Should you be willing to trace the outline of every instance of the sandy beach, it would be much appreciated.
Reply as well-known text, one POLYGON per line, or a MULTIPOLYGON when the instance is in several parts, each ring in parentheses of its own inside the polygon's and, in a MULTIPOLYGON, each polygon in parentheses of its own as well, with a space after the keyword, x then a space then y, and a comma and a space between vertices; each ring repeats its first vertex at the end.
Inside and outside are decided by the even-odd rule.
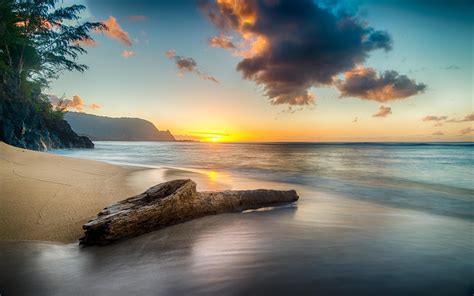
POLYGON ((90 160, 77 159, 16 148, 0 142, 0 240, 31 240, 54 241, 67 243, 76 241, 82 234, 82 224, 95 216, 100 209, 114 202, 138 193, 143 190, 128 185, 127 176, 140 169, 129 167, 123 167, 90 160))
MULTIPOLYGON (((115 202, 140 193, 161 182, 176 179, 193 179, 198 185, 199 190, 223 190, 232 189, 231 182, 225 176, 212 171, 206 173, 173 168, 152 168, 114 165, 105 162, 69 157, 17 148, 0 142, 0 210, 0 241, 11 240, 32 240, 68 243, 75 242, 83 235, 82 225, 94 217, 103 208, 115 202)), ((247 184, 251 189, 259 186, 243 179, 238 184, 247 184)))

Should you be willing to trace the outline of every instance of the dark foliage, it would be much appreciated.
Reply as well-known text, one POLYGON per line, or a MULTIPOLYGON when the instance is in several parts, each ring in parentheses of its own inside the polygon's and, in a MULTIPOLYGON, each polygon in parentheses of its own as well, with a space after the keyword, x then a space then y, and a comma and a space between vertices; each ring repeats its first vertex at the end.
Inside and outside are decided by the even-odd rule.
POLYGON ((90 34, 91 30, 100 31, 108 29, 101 23, 93 23, 89 22, 79 23, 79 14, 85 7, 81 5, 73 5, 69 7, 57 7, 58 0, 0 0, 0 140, 16 146, 38 150, 44 150, 50 148, 70 148, 74 147, 93 148, 92 142, 85 137, 80 137, 74 133, 67 122, 63 120, 63 110, 54 110, 42 91, 52 79, 56 79, 64 71, 85 71, 88 67, 77 62, 77 57, 87 52, 80 44, 91 40, 90 34))

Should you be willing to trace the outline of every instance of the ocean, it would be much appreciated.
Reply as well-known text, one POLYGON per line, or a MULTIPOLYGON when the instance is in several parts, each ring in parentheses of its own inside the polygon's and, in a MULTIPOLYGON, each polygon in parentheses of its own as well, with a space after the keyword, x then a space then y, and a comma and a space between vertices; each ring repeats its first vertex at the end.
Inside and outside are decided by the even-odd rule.
POLYGON ((106 247, 80 248, 75 244, 1 242, 3 271, 10 270, 11 283, 21 281, 16 291, 38 295, 90 294, 139 295, 431 295, 473 295, 474 284, 474 143, 279 143, 95 142, 96 148, 92 150, 52 150, 54 154, 105 161, 116 164, 146 167, 131 177, 130 185, 145 189, 159 182, 175 178, 190 178, 196 181, 200 190, 247 189, 263 188, 296 189, 301 199, 293 205, 262 210, 211 216, 174 226, 106 247))
MULTIPOLYGON (((162 142, 95 142, 95 150, 53 150, 52 153, 75 157, 104 161, 116 164, 140 166, 151 168, 175 168, 212 175, 216 181, 227 182, 236 177, 287 184, 303 185, 315 190, 338 194, 349 198, 465 218, 474 218, 473 204, 474 188, 474 143, 200 143, 178 142, 174 143, 162 142)), ((232 188, 240 188, 240 182, 228 185, 232 188)))

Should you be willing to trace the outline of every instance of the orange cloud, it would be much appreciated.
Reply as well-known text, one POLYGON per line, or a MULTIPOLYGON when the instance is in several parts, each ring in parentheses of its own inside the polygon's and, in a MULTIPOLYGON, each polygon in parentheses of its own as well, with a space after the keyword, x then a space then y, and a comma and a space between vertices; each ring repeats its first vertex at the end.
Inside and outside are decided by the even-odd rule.
POLYGON ((101 108, 101 106, 95 103, 93 103, 89 105, 89 107, 91 110, 95 110, 101 108))
POLYGON ((67 111, 73 109, 77 111, 82 112, 84 108, 84 102, 82 98, 80 96, 76 95, 73 96, 72 99, 68 99, 60 98, 54 95, 49 95, 49 99, 51 103, 51 105, 57 109, 67 111))
POLYGON ((201 4, 201 8, 221 32, 220 36, 215 36, 209 39, 209 44, 213 47, 236 50, 236 53, 241 56, 250 58, 261 54, 267 49, 269 44, 266 37, 262 34, 258 33, 251 29, 257 20, 257 11, 253 4, 249 1, 217 0, 215 6, 208 4, 201 4), (230 30, 236 31, 241 39, 237 46, 231 40, 221 33, 230 30))
POLYGON ((474 132, 474 128, 470 127, 468 127, 466 128, 461 130, 460 133, 460 134, 464 135, 469 134, 474 132))
POLYGON ((143 15, 131 15, 127 17, 128 20, 134 22, 138 22, 147 20, 147 17, 143 15))
POLYGON ((132 46, 132 42, 129 36, 128 32, 124 31, 118 23, 115 17, 111 16, 108 19, 102 23, 106 25, 107 27, 109 29, 103 32, 109 37, 117 40, 123 44, 128 46, 132 46))
POLYGON ((79 95, 75 95, 70 99, 60 98, 54 95, 48 95, 51 104, 54 108, 58 110, 69 111, 74 110, 79 112, 83 112, 86 106, 92 110, 96 110, 96 109, 100 108, 100 105, 93 103, 88 106, 86 105, 84 101, 79 95))
POLYGON ((134 51, 124 50, 121 55, 122 55, 122 57, 126 58, 126 59, 134 55, 135 54, 134 51))
POLYGON ((236 46, 231 40, 229 37, 222 35, 218 35, 220 36, 215 36, 209 39, 209 43, 212 47, 228 49, 234 49, 237 47, 236 46))
POLYGON ((375 117, 385 117, 389 115, 390 114, 392 114, 391 107, 386 107, 382 105, 381 107, 380 105, 379 111, 375 114, 371 116, 375 117))
POLYGON ((432 133, 432 135, 437 136, 441 136, 445 135, 444 132, 440 131, 435 131, 437 132, 432 133))
POLYGON ((165 55, 169 58, 174 58, 172 57, 176 56, 176 50, 172 49, 168 50, 165 52, 165 55))

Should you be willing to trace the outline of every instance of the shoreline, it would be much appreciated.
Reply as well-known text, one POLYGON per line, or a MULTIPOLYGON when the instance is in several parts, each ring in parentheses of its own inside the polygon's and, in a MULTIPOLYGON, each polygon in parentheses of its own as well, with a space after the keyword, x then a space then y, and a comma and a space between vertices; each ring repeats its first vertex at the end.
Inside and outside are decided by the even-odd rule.
POLYGON ((0 241, 38 241, 66 243, 74 243, 83 234, 82 225, 86 222, 95 217, 98 211, 110 204, 141 192, 138 186, 131 186, 128 181, 132 173, 147 169, 145 168, 118 166, 107 163, 92 160, 80 159, 17 148, 0 142, 0 205, 0 241))
POLYGON ((9 242, 38 242, 58 244, 75 244, 83 234, 82 225, 96 217, 100 210, 116 202, 141 193, 157 184, 174 179, 191 179, 197 183, 199 191, 209 191, 239 189, 251 189, 257 187, 270 187, 283 190, 287 187, 276 183, 239 178, 238 184, 245 187, 235 186, 235 179, 222 172, 183 168, 150 166, 124 163, 120 164, 35 151, 19 148, 0 142, 0 205, 0 241, 9 242))

